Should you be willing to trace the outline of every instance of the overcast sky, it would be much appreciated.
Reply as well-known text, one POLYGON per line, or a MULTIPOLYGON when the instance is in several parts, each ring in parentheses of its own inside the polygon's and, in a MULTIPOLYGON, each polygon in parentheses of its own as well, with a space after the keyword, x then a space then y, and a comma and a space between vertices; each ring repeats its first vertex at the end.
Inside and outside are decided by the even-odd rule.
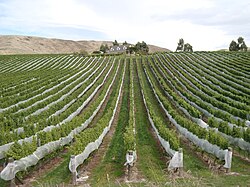
POLYGON ((229 43, 234 39, 235 41, 240 35, 244 38, 247 45, 250 46, 250 0, 148 0, 51 0, 0 0, 0 35, 26 35, 77 40, 118 40, 118 42, 126 41, 133 43, 144 40, 146 43, 153 44, 175 50, 177 45, 178 40, 182 37, 186 43, 193 45, 193 50, 214 50, 224 48, 228 48, 229 43))

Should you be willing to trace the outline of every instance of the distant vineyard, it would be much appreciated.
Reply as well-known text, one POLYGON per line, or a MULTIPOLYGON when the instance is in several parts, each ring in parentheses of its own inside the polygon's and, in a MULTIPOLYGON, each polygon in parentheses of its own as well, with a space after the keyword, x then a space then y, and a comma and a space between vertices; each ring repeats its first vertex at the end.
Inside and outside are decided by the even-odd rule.
MULTIPOLYGON (((103 138, 109 129, 115 115, 120 116, 116 109, 128 91, 129 113, 128 123, 122 135, 127 150, 134 150, 141 145, 136 145, 136 107, 134 103, 136 95, 141 94, 143 99, 143 105, 148 113, 143 113, 150 122, 167 154, 172 157, 176 151, 183 147, 182 137, 197 147, 197 151, 201 151, 220 160, 225 160, 225 150, 230 147, 249 154, 250 150, 250 53, 214 52, 204 52, 184 53, 157 53, 146 56, 84 56, 70 55, 24 55, 0 56, 0 160, 11 157, 15 160, 20 160, 17 168, 11 175, 8 170, 9 165, 2 169, 1 178, 5 180, 11 180, 15 174, 37 164, 42 159, 55 156, 59 150, 67 145, 71 153, 75 155, 82 154, 85 149, 91 143, 103 138), (94 120, 100 111, 102 114, 94 120), (169 147, 163 146, 167 143, 169 147)), ((84 156, 81 163, 85 160, 84 156)))

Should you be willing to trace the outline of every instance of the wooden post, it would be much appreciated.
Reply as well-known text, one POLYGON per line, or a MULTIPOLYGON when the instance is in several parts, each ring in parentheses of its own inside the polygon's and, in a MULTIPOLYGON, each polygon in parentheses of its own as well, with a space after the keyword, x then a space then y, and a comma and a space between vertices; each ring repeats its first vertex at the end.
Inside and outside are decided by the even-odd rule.
POLYGON ((131 179, 131 173, 132 165, 130 165, 131 163, 130 164, 131 159, 130 161, 132 154, 133 156, 133 151, 129 150, 126 155, 127 165, 127 175, 128 173, 127 180, 130 181, 131 179))
POLYGON ((41 145, 41 141, 39 137, 37 140, 37 147, 40 147, 41 145))
MULTIPOLYGON (((10 185, 8 186, 12 187, 16 187, 15 180, 15 176, 14 178, 10 180, 10 185)), ((13 158, 9 158, 9 159, 8 163, 13 164, 14 161, 14 159, 13 158)), ((10 173, 12 173, 14 168, 12 167, 10 167, 10 173)), ((13 165, 13 166, 14 166, 15 165, 13 165)))
POLYGON ((73 170, 72 175, 72 183, 75 187, 77 184, 76 180, 77 178, 76 169, 75 156, 76 155, 71 155, 71 159, 72 169, 73 170))
POLYGON ((3 164, 3 168, 5 168, 6 167, 8 163, 8 159, 6 158, 5 157, 3 164))
POLYGON ((128 167, 128 181, 132 180, 131 179, 131 167, 129 163, 127 169, 128 167))
POLYGON ((178 153, 179 151, 179 158, 178 158, 181 163, 182 160, 182 163, 178 169, 179 173, 179 176, 182 177, 183 175, 183 152, 182 148, 179 148, 178 153))
MULTIPOLYGON (((42 162, 38 161, 38 171, 39 175, 41 171, 41 163, 42 162)), ((37 140, 37 147, 40 147, 41 145, 41 141, 39 137, 37 140)))

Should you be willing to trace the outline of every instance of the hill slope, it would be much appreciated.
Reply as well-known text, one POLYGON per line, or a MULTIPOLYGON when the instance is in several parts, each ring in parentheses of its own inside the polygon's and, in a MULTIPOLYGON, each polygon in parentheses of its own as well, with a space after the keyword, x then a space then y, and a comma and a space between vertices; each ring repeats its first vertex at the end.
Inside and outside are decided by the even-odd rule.
MULTIPOLYGON (((52 39, 39 37, 23 36, 13 36, 4 35, 0 36, 0 54, 50 54, 65 53, 69 53, 78 52, 82 50, 86 51, 89 53, 91 53, 96 50, 99 50, 100 46, 102 43, 106 44, 106 42, 109 46, 113 44, 112 43, 111 41, 95 41, 91 40, 89 41, 85 40, 79 41, 68 40, 56 39, 52 39)), ((149 48, 150 52, 163 51, 170 51, 167 49, 152 45, 149 45, 149 48)))

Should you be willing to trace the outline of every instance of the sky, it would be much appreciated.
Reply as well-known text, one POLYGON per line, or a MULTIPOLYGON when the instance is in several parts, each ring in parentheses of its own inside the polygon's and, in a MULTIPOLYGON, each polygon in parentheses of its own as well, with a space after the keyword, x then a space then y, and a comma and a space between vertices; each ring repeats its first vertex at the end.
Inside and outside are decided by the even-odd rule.
POLYGON ((227 48, 232 40, 236 40, 241 35, 245 40, 246 44, 250 46, 250 0, 143 0, 103 0, 105 1, 97 0, 0 0, 0 35, 23 35, 76 40, 105 40, 123 42, 135 43, 139 41, 144 41, 149 44, 152 44, 167 48, 175 51, 179 38, 183 38, 185 43, 190 43, 195 51, 208 50, 215 50, 227 48))

